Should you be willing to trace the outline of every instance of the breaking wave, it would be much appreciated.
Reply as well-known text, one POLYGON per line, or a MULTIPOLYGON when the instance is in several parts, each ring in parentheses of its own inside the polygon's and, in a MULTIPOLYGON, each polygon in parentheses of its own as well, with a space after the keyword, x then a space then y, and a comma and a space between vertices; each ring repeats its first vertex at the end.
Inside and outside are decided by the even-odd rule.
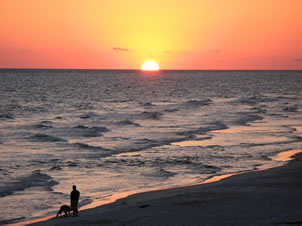
POLYGON ((71 144, 76 147, 85 149, 94 150, 107 150, 101 147, 94 146, 83 143, 78 142, 76 143, 71 144))
POLYGON ((178 174, 167 170, 165 170, 162 168, 161 168, 156 172, 154 172, 148 176, 157 177, 172 177, 178 174))
POLYGON ((62 170, 62 167, 60 166, 56 166, 58 165, 52 167, 48 170, 53 171, 57 171, 62 170))
POLYGON ((124 120, 116 123, 117 125, 126 126, 133 126, 140 127, 141 125, 130 120, 124 120))
POLYGON ((67 142, 67 140, 57 137, 44 134, 36 134, 32 136, 29 138, 33 141, 40 142, 67 142))
POLYGON ((147 107, 154 106, 153 103, 149 102, 144 102, 146 103, 141 103, 142 106, 147 107))
POLYGON ((297 112, 298 108, 297 106, 289 106, 291 107, 287 107, 283 108, 283 111, 286 112, 297 112))
POLYGON ((261 120, 264 118, 258 115, 243 115, 237 120, 233 121, 233 124, 236 125, 246 125, 249 123, 247 122, 252 122, 257 120, 261 120))
POLYGON ((80 116, 81 119, 89 119, 90 118, 99 116, 99 115, 93 112, 89 112, 87 113, 86 113, 80 116))
POLYGON ((229 127, 226 124, 220 121, 217 121, 208 126, 204 127, 197 128, 197 129, 185 131, 179 132, 178 131, 177 135, 191 136, 195 134, 202 134, 210 131, 217 130, 221 130, 226 129, 229 127))
POLYGON ((5 224, 10 224, 15 223, 26 218, 27 217, 16 217, 18 218, 13 218, 6 220, 0 220, 0 225, 5 224))
POLYGON ((197 107, 210 105, 212 102, 212 100, 208 99, 204 100, 191 100, 184 103, 185 106, 188 107, 197 107))
POLYGON ((96 127, 98 126, 92 127, 88 127, 81 125, 77 125, 79 126, 74 127, 74 129, 79 130, 80 134, 81 135, 85 137, 97 137, 103 135, 100 133, 111 131, 105 127, 96 127))
POLYGON ((52 126, 43 124, 44 123, 39 123, 34 125, 31 127, 38 129, 45 129, 54 128, 52 126))
POLYGON ((0 187, 0 197, 3 197, 14 193, 15 192, 24 190, 31 187, 43 187, 49 190, 53 187, 53 186, 58 184, 58 182, 54 181, 52 177, 46 174, 41 173, 40 170, 36 170, 31 173, 31 174, 18 177, 12 181, 4 184, 2 183, 0 187))
POLYGON ((13 114, 9 113, 3 113, 5 114, 0 114, 0 120, 6 120, 11 119, 15 119, 15 116, 13 114))
POLYGON ((140 113, 137 115, 138 120, 139 119, 147 119, 156 120, 160 120, 160 119, 163 114, 159 112, 145 112, 147 111, 140 113))

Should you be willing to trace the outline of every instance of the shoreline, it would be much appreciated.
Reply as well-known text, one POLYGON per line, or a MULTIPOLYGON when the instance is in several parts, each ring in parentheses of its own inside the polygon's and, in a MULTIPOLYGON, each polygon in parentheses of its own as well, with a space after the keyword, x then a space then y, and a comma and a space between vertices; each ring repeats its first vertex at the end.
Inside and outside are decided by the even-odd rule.
MULTIPOLYGON (((222 182, 229 178, 235 178, 239 176, 251 174, 261 171, 265 171, 284 167, 290 163, 294 159, 296 159, 292 157, 302 152, 302 148, 297 150, 291 150, 279 153, 275 156, 272 159, 284 162, 283 165, 270 168, 260 168, 254 171, 251 171, 220 175, 209 178, 204 181, 189 185, 160 188, 138 191, 126 192, 113 195, 109 197, 105 200, 93 202, 81 208, 80 213, 80 219, 82 214, 96 211, 101 208, 104 209, 108 208, 122 202, 126 202, 136 196, 147 196, 149 195, 154 196, 155 193, 172 193, 170 194, 165 194, 162 198, 166 198, 173 194, 176 196, 175 191, 178 195, 179 191, 177 190, 181 190, 180 194, 181 193, 185 193, 192 189, 199 186, 203 186, 207 184, 214 184, 217 182, 222 182)), ((54 221, 55 214, 50 216, 44 217, 26 221, 15 223, 9 225, 32 225, 30 224, 39 225, 49 225, 66 224, 66 220, 70 221, 70 219, 77 221, 78 218, 72 218, 66 219, 58 218, 61 220, 54 221)))

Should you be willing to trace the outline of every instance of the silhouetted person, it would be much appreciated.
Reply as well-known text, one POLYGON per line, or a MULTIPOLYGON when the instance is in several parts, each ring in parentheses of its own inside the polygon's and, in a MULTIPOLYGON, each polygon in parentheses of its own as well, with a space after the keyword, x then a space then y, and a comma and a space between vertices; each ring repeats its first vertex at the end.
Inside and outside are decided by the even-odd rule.
POLYGON ((78 216, 78 202, 80 195, 80 193, 77 189, 76 191, 76 187, 77 186, 73 185, 73 190, 70 195, 71 207, 73 210, 73 216, 78 216))

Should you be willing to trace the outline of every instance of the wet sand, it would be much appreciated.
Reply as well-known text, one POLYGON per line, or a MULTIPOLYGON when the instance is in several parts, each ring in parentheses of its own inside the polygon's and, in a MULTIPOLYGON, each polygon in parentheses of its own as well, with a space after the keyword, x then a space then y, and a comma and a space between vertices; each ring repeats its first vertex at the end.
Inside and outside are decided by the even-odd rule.
MULTIPOLYGON (((302 153, 295 155, 293 160, 282 166, 265 170, 239 174, 225 178, 219 181, 191 186, 168 189, 135 194, 128 197, 120 199, 113 203, 91 209, 80 211, 78 217, 58 218, 36 223, 31 225, 147 225, 238 225, 302 225, 302 153)), ((288 156, 281 156, 285 161, 288 156)))

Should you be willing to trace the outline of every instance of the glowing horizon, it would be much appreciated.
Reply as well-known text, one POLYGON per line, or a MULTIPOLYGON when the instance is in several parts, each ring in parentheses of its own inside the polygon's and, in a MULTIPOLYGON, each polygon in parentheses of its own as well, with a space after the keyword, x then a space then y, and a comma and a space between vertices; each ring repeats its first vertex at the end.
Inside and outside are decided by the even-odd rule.
POLYGON ((77 0, 52 1, 22 0, 5 1, 1 2, 0 15, 0 24, 2 31, 0 38, 0 68, 58 68, 91 69, 140 69, 142 61, 152 58, 161 63, 161 69, 203 69, 224 70, 231 69, 235 70, 248 69, 254 70, 285 69, 297 70, 302 69, 302 15, 300 11, 302 7, 302 0, 270 0, 240 1, 236 0, 222 1, 218 4, 210 0, 197 1, 193 0, 154 0, 152 4, 142 1, 132 0, 126 1, 120 0, 114 1, 92 0, 87 3, 77 0))

